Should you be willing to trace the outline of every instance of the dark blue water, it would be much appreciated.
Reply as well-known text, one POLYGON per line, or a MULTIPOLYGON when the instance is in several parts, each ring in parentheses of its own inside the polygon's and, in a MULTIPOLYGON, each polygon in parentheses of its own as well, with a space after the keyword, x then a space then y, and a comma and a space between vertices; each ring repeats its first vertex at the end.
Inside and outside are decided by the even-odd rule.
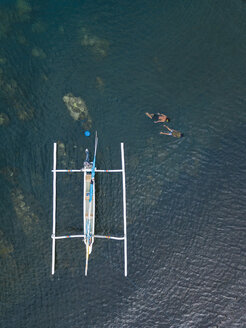
MULTIPOLYGON (((6 0, 0 2, 0 125, 1 218, 0 239, 1 327, 161 327, 174 328, 221 327, 225 328, 246 327, 246 225, 245 221, 246 203, 246 92, 246 1, 173 1, 48 1, 6 0), (93 149, 93 134, 97 129, 99 137, 97 168, 120 169, 120 141, 125 143, 128 237, 128 277, 124 278, 123 243, 111 241, 96 240, 90 259, 88 277, 84 277, 85 249, 81 240, 63 240, 57 242, 56 276, 51 276, 52 190, 53 142, 58 142, 58 168, 81 168, 84 158, 84 148, 93 149), (85 122, 73 120, 62 99, 68 93, 84 99, 92 119, 91 138, 84 137, 85 122), (145 116, 145 112, 163 112, 171 118, 170 127, 183 132, 184 138, 178 139, 158 134, 165 129, 162 125, 155 125, 145 116)), ((121 235, 123 231, 121 176, 117 175, 101 175, 97 175, 96 233, 121 235)), ((57 234, 81 233, 83 228, 82 215, 82 177, 78 175, 59 175, 57 181, 57 234)))

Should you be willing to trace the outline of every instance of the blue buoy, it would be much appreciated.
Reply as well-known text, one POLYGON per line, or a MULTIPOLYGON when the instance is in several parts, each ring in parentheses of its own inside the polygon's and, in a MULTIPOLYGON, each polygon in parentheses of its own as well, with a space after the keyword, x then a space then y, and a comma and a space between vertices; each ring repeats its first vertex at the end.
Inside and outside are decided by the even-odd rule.
POLYGON ((90 136, 90 130, 89 132, 88 130, 84 132, 85 136, 88 137, 90 136))

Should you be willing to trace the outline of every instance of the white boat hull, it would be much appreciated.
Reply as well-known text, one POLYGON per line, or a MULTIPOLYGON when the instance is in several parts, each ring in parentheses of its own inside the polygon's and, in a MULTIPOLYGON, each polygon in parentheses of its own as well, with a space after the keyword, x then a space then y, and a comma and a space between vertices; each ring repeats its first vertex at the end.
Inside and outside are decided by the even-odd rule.
MULTIPOLYGON (((93 194, 91 208, 90 219, 89 216, 89 207, 90 189, 91 175, 91 171, 85 171, 84 174, 84 187, 83 208, 84 228, 84 235, 86 236, 88 233, 88 227, 89 229, 89 234, 92 236, 90 240, 89 247, 89 254, 91 254, 92 250, 92 246, 94 242, 95 226, 95 181, 94 179, 93 194)), ((85 245, 87 245, 87 240, 85 236, 84 241, 85 245)))

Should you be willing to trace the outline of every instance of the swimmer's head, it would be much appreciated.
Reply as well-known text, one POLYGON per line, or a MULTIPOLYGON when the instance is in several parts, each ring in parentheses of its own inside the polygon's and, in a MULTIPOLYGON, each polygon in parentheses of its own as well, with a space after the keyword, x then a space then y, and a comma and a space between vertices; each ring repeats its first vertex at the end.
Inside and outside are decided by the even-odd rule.
POLYGON ((166 118, 166 122, 170 122, 170 119, 168 118, 166 118))
POLYGON ((181 132, 177 131, 173 131, 172 135, 174 136, 172 137, 181 138, 183 136, 181 132))

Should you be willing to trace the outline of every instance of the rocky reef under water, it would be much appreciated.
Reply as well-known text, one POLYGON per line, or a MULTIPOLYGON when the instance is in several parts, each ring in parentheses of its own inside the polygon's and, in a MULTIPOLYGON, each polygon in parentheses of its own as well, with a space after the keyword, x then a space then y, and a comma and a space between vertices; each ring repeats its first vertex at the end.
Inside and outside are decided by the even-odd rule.
MULTIPOLYGON (((24 121, 30 120, 34 118, 34 109, 25 96, 25 90, 12 78, 7 77, 2 68, 0 68, 0 96, 11 110, 13 109, 16 113, 19 120, 24 121)), ((10 116, 6 113, 0 113, 0 126, 7 125, 10 123, 10 116)))
POLYGON ((109 45, 109 41, 96 37, 98 36, 93 35, 85 28, 81 28, 79 32, 79 36, 81 40, 81 45, 84 47, 88 47, 92 52, 93 53, 98 56, 103 57, 107 56, 108 52, 109 45))
POLYGON ((87 129, 90 129, 92 125, 92 120, 90 116, 85 102, 82 98, 78 97, 76 97, 71 93, 67 93, 63 98, 63 100, 72 118, 77 121, 79 120, 83 121, 83 127, 87 129))
POLYGON ((8 125, 9 123, 9 119, 8 115, 4 113, 0 113, 0 126, 4 125, 8 125))

